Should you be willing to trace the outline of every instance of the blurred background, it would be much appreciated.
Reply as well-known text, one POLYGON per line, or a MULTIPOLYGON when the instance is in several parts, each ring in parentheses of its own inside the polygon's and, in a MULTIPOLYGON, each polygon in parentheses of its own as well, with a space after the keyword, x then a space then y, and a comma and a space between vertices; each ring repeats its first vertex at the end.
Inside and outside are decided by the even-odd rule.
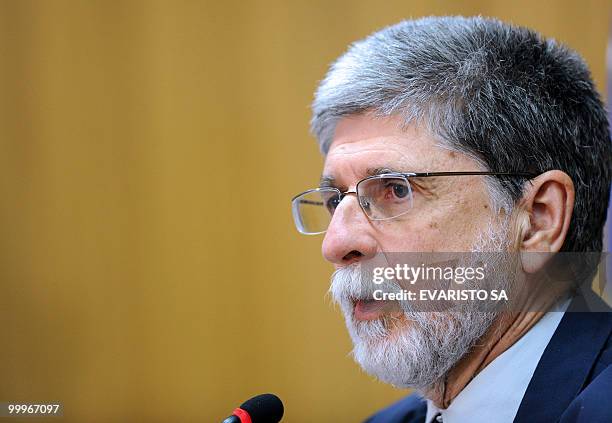
POLYGON ((321 237, 301 237, 292 226, 290 197, 317 184, 322 162, 315 140, 308 134, 309 106, 314 89, 329 65, 353 41, 405 18, 436 14, 486 15, 529 26, 569 44, 587 59, 600 92, 605 93, 605 52, 611 6, 608 0, 579 1, 423 0, 401 1, 130 1, 0 0, 0 212, 0 401, 64 403, 64 422, 218 422, 249 396, 269 391, 278 394, 286 405, 286 423, 358 421, 407 393, 371 380, 349 357, 351 346, 341 315, 326 296, 332 269, 320 256, 321 237))

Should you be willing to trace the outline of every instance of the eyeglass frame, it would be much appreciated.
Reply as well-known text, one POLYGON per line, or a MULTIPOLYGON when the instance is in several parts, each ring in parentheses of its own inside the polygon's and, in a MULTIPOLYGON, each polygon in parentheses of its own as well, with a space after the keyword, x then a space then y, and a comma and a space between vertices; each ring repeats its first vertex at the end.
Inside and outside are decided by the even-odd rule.
MULTIPOLYGON (((362 204, 359 200, 358 188, 361 183, 368 180, 392 177, 399 177, 404 178, 408 183, 408 178, 413 177, 421 178, 426 177, 453 176, 497 176, 520 177, 527 179, 532 179, 540 175, 538 173, 524 172, 498 172, 476 171, 458 171, 454 172, 408 172, 404 173, 396 172, 392 172, 369 176, 358 181, 355 186, 355 190, 348 190, 344 192, 335 187, 321 187, 308 190, 300 193, 293 197, 291 201, 292 205, 297 198, 309 193, 325 190, 334 190, 338 192, 339 198, 338 203, 340 203, 345 196, 349 194, 356 194, 360 208, 369 221, 377 221, 390 220, 398 217, 406 213, 391 217, 378 219, 370 217, 364 209, 362 204)), ((308 235, 318 235, 326 232, 327 230, 319 232, 303 232, 296 224, 296 227, 301 234, 308 235)))

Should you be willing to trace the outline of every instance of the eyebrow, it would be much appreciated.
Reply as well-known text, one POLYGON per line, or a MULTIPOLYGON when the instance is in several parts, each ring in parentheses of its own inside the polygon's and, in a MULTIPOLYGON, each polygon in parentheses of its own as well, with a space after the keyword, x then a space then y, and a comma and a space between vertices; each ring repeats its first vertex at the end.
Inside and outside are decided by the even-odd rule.
MULTIPOLYGON (((365 173, 365 177, 391 173, 407 173, 409 172, 397 170, 390 167, 377 167, 375 168, 368 168, 365 173)), ((337 180, 331 175, 322 175, 319 183, 319 187, 323 188, 330 187, 337 187, 335 181, 337 180)))

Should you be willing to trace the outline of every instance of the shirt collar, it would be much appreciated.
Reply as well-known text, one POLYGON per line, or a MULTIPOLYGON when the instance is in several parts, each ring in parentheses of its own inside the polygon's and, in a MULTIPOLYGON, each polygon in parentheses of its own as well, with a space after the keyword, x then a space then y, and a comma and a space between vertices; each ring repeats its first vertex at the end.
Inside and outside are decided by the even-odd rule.
POLYGON ((427 400, 427 406, 426 423, 438 423, 434 417, 439 413, 444 423, 455 423, 469 421, 473 423, 482 422, 512 422, 542 354, 553 335, 571 300, 566 300, 546 313, 539 322, 511 347, 494 360, 484 369, 460 392, 447 409, 438 409, 431 400, 427 400))

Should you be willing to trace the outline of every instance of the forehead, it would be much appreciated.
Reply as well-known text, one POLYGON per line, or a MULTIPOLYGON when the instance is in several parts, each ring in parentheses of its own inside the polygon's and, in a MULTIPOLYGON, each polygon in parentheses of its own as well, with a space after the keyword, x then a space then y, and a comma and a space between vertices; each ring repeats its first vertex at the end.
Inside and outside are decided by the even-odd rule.
POLYGON ((402 125, 401 117, 376 117, 369 115, 358 115, 341 119, 336 127, 335 134, 325 160, 323 176, 337 179, 356 178, 367 176, 368 169, 377 168, 390 168, 397 171, 411 172, 476 170, 480 168, 476 161, 463 154, 453 151, 438 142, 425 131, 414 125, 402 125))

